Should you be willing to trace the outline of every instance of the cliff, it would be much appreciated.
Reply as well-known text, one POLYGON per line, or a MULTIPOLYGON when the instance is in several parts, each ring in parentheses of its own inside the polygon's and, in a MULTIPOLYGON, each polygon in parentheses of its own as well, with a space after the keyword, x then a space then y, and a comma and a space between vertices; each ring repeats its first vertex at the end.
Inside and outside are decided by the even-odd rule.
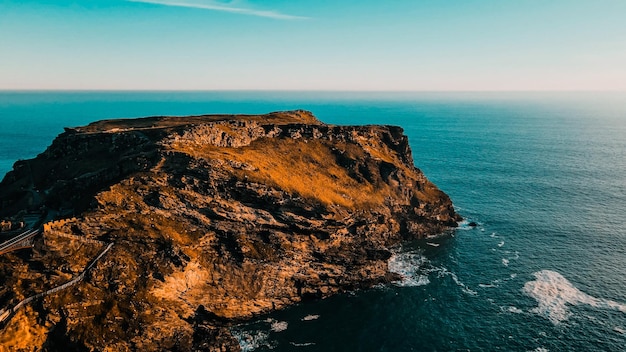
POLYGON ((80 282, 23 306, 0 330, 0 346, 9 349, 140 351, 161 350, 238 350, 238 346, 228 330, 230 324, 308 299, 316 299, 397 279, 387 268, 390 247, 407 240, 444 232, 459 220, 448 197, 414 167, 408 141, 401 128, 392 126, 335 126, 322 123, 307 111, 294 111, 257 115, 217 115, 100 121, 84 127, 67 129, 37 158, 18 162, 0 185, 0 217, 15 222, 28 213, 40 212, 47 222, 33 249, 0 255, 0 309, 84 275, 80 282))

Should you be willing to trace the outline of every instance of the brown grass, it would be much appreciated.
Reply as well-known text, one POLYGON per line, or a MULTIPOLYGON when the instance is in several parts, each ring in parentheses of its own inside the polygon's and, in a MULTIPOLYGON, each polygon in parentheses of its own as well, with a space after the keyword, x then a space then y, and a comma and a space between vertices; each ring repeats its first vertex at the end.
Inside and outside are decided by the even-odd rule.
POLYGON ((306 111, 296 110, 270 113, 261 115, 209 115, 187 116, 157 116, 141 118, 127 119, 101 120, 79 128, 77 130, 83 133, 114 132, 124 130, 159 129, 179 126, 203 124, 212 122, 238 120, 256 121, 262 123, 284 124, 291 123, 296 123, 319 124, 320 122, 311 113, 306 111))
MULTIPOLYGON (((232 160, 247 164, 255 170, 237 170, 237 174, 253 182, 268 184, 296 195, 315 200, 327 206, 336 205, 347 207, 367 207, 382 203, 389 190, 383 186, 376 187, 369 183, 360 183, 348 175, 347 170, 336 163, 336 159, 326 142, 319 140, 309 140, 275 139, 264 138, 254 141, 250 146, 239 148, 220 148, 212 146, 189 143, 183 144, 173 144, 173 148, 197 158, 232 160)), ((353 157, 367 157, 364 153, 353 157)))

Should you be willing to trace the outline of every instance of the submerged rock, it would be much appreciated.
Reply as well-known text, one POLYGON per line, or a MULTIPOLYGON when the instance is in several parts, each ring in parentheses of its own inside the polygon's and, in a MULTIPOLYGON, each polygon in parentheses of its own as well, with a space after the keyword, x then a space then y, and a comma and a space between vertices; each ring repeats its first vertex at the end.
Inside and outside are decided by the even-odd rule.
POLYGON ((51 218, 73 213, 75 218, 49 223, 32 251, 13 252, 0 257, 0 308, 68 281, 80 273, 106 243, 115 243, 79 284, 45 297, 18 312, 0 332, 0 345, 8 349, 79 350, 236 350, 239 346, 228 330, 230 324, 305 300, 320 298, 393 280, 396 275, 388 271, 389 248, 403 241, 439 233, 456 226, 459 216, 454 212, 450 199, 414 167, 407 138, 401 128, 392 126, 336 126, 322 123, 306 110, 258 115, 214 115, 187 117, 157 117, 128 120, 107 120, 64 131, 44 153, 31 160, 19 161, 0 184, 0 217, 10 218, 26 211, 45 211, 51 218))

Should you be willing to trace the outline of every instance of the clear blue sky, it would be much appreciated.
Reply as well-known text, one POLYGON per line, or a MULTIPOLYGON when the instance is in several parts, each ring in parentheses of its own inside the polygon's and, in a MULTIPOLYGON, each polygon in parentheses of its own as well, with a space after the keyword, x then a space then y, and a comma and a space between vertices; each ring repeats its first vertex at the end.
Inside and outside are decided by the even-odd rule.
POLYGON ((12 1, 0 0, 0 89, 176 89, 359 90, 626 90, 626 0, 323 0, 227 1, 195 0, 92 0, 58 1, 28 0, 12 1))

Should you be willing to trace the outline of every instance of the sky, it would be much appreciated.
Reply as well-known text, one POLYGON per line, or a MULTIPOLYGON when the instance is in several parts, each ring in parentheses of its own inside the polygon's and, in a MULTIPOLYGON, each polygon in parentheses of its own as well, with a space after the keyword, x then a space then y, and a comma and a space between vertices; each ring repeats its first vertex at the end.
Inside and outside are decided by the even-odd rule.
POLYGON ((626 0, 615 0, 278 0, 268 1, 246 0, 223 1, 215 0, 58 0, 0 0, 0 89, 5 90, 299 90, 376 91, 485 91, 626 90, 626 0))

